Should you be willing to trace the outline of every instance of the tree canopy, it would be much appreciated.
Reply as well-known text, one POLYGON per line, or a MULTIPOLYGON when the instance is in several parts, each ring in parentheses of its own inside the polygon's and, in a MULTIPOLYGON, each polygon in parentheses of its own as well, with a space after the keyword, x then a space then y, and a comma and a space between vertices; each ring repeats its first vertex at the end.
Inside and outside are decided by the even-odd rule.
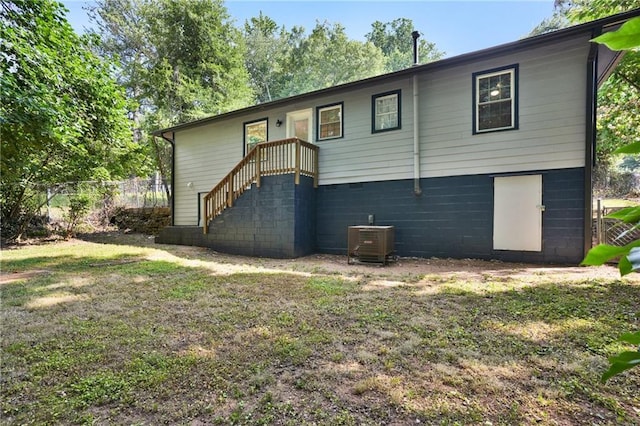
MULTIPOLYGON (((336 23, 318 22, 308 35, 303 27, 294 27, 290 30, 278 26, 274 20, 260 13, 258 17, 247 20, 244 26, 244 36, 248 49, 246 63, 256 95, 257 102, 263 102, 332 86, 410 67, 413 63, 413 39, 411 34, 415 29, 411 20, 403 18, 386 23, 377 21, 372 24, 372 32, 367 34, 365 42, 349 39, 343 26, 336 23)), ((419 41, 421 53, 421 64, 441 58, 443 53, 436 49, 434 44, 423 39, 419 41)))
POLYGON ((286 74, 282 96, 289 96, 337 85, 369 77, 383 73, 384 58, 382 52, 370 43, 350 40, 346 34, 345 29, 342 25, 325 22, 317 22, 310 34, 306 37, 299 39, 300 33, 294 33, 292 47, 288 56, 284 59, 286 74))
POLYGON ((65 11, 60 4, 50 0, 17 0, 3 2, 0 8, 0 38, 2 45, 0 81, 3 101, 0 105, 0 132, 2 136, 0 195, 3 238, 19 238, 26 223, 42 204, 42 189, 61 183, 91 180, 107 180, 124 176, 134 169, 139 152, 131 139, 124 92, 111 76, 111 66, 90 51, 98 40, 91 37, 79 37, 64 18, 65 11))
MULTIPOLYGON (((416 31, 412 19, 400 18, 386 23, 375 21, 372 25, 372 31, 366 35, 366 39, 381 50, 385 58, 385 72, 391 72, 406 68, 412 66, 414 61, 413 54, 413 40, 412 33, 416 31)), ((423 38, 418 39, 419 57, 418 62, 422 64, 440 59, 445 54, 436 48, 435 43, 429 42, 423 38)))
MULTIPOLYGON (((388 23, 375 22, 365 41, 350 40, 344 27, 337 23, 319 22, 307 33, 303 27, 285 28, 263 14, 249 20, 239 30, 229 15, 222 0, 97 0, 90 13, 96 27, 89 35, 77 36, 65 18, 66 10, 54 0, 10 0, 0 5, 2 51, 0 55, 3 103, 0 107, 2 131, 2 175, 0 196, 3 224, 9 221, 26 223, 43 203, 42 191, 64 182, 116 179, 132 173, 143 175, 158 168, 166 180, 170 178, 171 151, 168 143, 149 136, 150 131, 251 105, 345 83, 411 66, 413 22, 408 19, 398 19, 388 23)), ((422 63, 442 56, 433 44, 421 39, 422 63)), ((19 225, 14 236, 21 233, 19 225)))
MULTIPOLYGON (((626 52, 623 58, 610 77, 599 90, 598 99, 598 118, 597 129, 598 133, 597 154, 599 164, 605 166, 611 163, 613 152, 621 146, 640 140, 639 128, 640 130, 640 52, 631 50, 626 52)), ((570 24, 577 24, 632 10, 640 7, 640 0, 556 0, 556 13, 565 18, 570 24)))

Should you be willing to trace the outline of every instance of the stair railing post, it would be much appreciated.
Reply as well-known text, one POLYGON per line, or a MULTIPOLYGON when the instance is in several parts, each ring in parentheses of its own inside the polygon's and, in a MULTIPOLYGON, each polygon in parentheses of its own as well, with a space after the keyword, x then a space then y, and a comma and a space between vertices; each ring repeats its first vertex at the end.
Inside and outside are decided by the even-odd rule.
POLYGON ((209 208, 208 206, 209 202, 209 195, 208 195, 204 197, 204 217, 203 230, 204 234, 208 234, 208 228, 209 208))
POLYGON ((233 197, 234 175, 232 172, 229 176, 228 183, 228 190, 227 207, 232 207, 233 205, 233 197))
POLYGON ((300 139, 296 139, 295 142, 295 174, 294 181, 295 185, 299 185, 300 183, 300 168, 301 150, 301 146, 300 139))
POLYGON ((313 169, 314 183, 314 188, 317 188, 319 183, 319 158, 318 151, 317 147, 314 147, 313 152, 313 165, 314 171, 313 169))
POLYGON ((259 143, 256 147, 255 160, 255 173, 256 187, 260 189, 261 179, 261 154, 262 148, 259 143))

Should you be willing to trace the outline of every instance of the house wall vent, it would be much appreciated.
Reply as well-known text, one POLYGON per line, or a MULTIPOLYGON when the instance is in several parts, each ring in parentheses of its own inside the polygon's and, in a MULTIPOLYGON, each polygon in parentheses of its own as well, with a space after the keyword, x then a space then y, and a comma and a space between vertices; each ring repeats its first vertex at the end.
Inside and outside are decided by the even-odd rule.
POLYGON ((348 228, 348 262, 350 265, 354 259, 363 262, 373 262, 386 264, 391 259, 394 252, 394 226, 352 226, 348 228))

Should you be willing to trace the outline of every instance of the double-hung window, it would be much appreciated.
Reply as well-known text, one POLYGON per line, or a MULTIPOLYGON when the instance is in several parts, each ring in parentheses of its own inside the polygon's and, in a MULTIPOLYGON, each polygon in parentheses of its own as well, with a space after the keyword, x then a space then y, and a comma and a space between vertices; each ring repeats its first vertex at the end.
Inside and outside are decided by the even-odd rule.
POLYGON ((267 128, 268 123, 267 119, 261 119, 256 121, 244 123, 244 130, 245 152, 245 156, 256 144, 268 141, 268 135, 267 128))
POLYGON ((394 91, 372 96, 372 133, 382 132, 390 130, 401 129, 401 124, 400 101, 401 94, 400 90, 394 91))
POLYGON ((318 125, 317 132, 317 140, 325 140, 339 138, 343 137, 343 103, 338 103, 336 104, 328 105, 317 108, 317 121, 318 125))
POLYGON ((501 130, 518 129, 518 105, 517 100, 518 68, 517 64, 507 67, 473 74, 474 108, 473 114, 474 118, 473 132, 478 133, 501 130))

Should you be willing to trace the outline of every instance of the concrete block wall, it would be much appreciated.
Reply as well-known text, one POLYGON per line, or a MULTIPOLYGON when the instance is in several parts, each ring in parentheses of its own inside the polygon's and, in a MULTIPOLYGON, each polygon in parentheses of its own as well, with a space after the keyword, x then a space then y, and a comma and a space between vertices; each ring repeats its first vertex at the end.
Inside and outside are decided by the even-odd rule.
POLYGON ((239 198, 235 202, 233 207, 227 209, 210 223, 208 234, 204 235, 200 227, 173 227, 165 229, 155 241, 159 243, 182 244, 208 247, 226 253, 277 258, 294 258, 313 253, 315 249, 315 189, 311 178, 301 176, 299 185, 294 184, 294 175, 264 176, 258 189, 255 184, 239 198), (194 233, 192 229, 200 230, 194 233))
POLYGON ((405 180, 322 186, 317 191, 317 226, 316 250, 323 253, 346 254, 347 246, 347 227, 355 225, 368 225, 368 215, 375 215, 375 225, 393 225, 395 229, 395 250, 401 256, 495 259, 520 262, 578 264, 583 257, 585 192, 583 186, 584 168, 539 171, 543 176, 543 203, 547 207, 543 217, 543 250, 539 252, 511 251, 493 251, 493 175, 477 175, 421 179, 422 193, 419 197, 413 194, 413 180, 405 180))

